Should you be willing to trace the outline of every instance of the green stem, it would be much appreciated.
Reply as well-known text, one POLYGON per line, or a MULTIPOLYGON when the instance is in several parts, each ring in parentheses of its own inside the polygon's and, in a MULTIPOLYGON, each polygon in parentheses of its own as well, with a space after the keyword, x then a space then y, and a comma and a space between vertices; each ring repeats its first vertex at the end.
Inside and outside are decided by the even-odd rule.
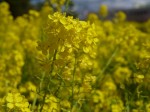
MULTIPOLYGON (((49 79, 47 88, 48 88, 51 81, 51 74, 53 73, 54 67, 54 62, 56 59, 57 50, 55 50, 54 53, 51 65, 51 69, 49 73, 49 79)), ((42 105, 40 109, 40 112, 42 112, 45 101, 47 93, 47 91, 45 91, 43 98, 42 105)), ((41 83, 40 88, 42 88, 42 84, 41 83)), ((44 79, 45 78, 43 78, 42 83, 44 79)))
POLYGON ((126 91, 125 95, 126 105, 126 112, 130 112, 130 108, 129 99, 129 95, 126 91))
MULTIPOLYGON (((36 92, 36 95, 32 104, 32 112, 34 111, 34 108, 36 104, 38 95, 36 92)), ((42 87, 45 76, 45 73, 43 73, 42 76, 42 78, 40 82, 39 93, 42 87)))
POLYGON ((66 0, 65 12, 67 12, 69 7, 70 0, 66 0))
POLYGON ((54 63, 56 59, 57 50, 55 50, 54 53, 51 66, 51 71, 50 69, 49 75, 51 75, 53 71, 54 67, 54 63))
POLYGON ((47 91, 45 91, 43 99, 41 109, 40 107, 40 112, 42 112, 44 105, 47 93, 45 92, 47 91))
POLYGON ((31 112, 34 112, 34 108, 37 100, 37 95, 38 97, 37 93, 32 104, 32 107, 31 112))
POLYGON ((76 55, 75 57, 74 67, 73 71, 72 76, 72 91, 71 95, 72 93, 71 98, 71 110, 72 110, 74 103, 74 79, 75 81, 74 77, 75 79, 75 75, 77 63, 76 55))
POLYGON ((104 74, 106 70, 110 64, 117 53, 119 49, 119 47, 117 46, 109 59, 104 67, 101 72, 98 76, 96 81, 96 85, 98 82, 102 82, 100 81, 106 76, 104 74))

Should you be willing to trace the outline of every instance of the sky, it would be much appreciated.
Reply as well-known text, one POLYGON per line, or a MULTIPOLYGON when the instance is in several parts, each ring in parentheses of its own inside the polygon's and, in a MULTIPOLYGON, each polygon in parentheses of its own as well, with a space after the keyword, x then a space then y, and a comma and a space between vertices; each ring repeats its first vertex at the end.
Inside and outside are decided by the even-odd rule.
MULTIPOLYGON (((107 5, 110 10, 113 9, 128 9, 135 8, 146 7, 144 6, 149 5, 150 7, 150 0, 71 0, 75 3, 74 4, 73 10, 77 12, 82 16, 82 15, 86 15, 89 11, 97 12, 99 8, 100 4, 104 4, 107 5)), ((46 0, 31 0, 31 4, 32 2, 33 4, 38 2, 42 2, 46 0)))
POLYGON ((93 9, 99 7, 100 4, 105 4, 110 8, 126 8, 124 9, 133 8, 137 8, 142 7, 148 4, 150 4, 150 0, 73 0, 75 4, 80 6, 83 5, 87 5, 83 7, 90 7, 92 8, 93 6, 93 9))
POLYGON ((80 13, 81 16, 86 15, 88 12, 89 11, 97 12, 99 9, 100 4, 104 4, 107 5, 110 10, 113 9, 130 9, 135 8, 146 7, 144 6, 149 5, 150 7, 150 0, 73 0, 74 4, 75 4, 73 10, 74 10, 80 13))
MULTIPOLYGON (((150 0, 71 0, 75 3, 76 7, 78 5, 79 7, 83 6, 84 7, 89 7, 95 9, 93 8, 97 9, 95 8, 99 7, 100 4, 105 4, 110 8, 137 8, 142 7, 148 4, 150 4, 150 0)), ((31 4, 32 2, 33 4, 38 2, 42 2, 46 0, 31 0, 31 4)))

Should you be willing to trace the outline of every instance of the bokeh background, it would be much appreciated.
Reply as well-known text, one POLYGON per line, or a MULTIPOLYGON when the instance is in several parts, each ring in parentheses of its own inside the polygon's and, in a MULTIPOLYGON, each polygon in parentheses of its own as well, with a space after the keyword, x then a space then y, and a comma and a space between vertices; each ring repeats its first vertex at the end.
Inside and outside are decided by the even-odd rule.
MULTIPOLYGON (((127 14, 127 20, 131 21, 135 21, 142 22, 147 21, 150 17, 150 0, 69 0, 73 3, 70 4, 71 7, 69 12, 67 13, 71 13, 73 15, 79 16, 77 17, 84 20, 87 15, 87 14, 91 12, 95 12, 95 14, 98 10, 100 5, 104 4, 108 6, 109 12, 109 14, 108 19, 109 19, 113 18, 114 14, 118 11, 122 10, 123 11, 127 14)), ((29 9, 33 9, 40 10, 40 9, 47 0, 0 0, 0 2, 5 1, 7 1, 10 5, 10 9, 14 17, 21 15, 28 12, 29 9)))

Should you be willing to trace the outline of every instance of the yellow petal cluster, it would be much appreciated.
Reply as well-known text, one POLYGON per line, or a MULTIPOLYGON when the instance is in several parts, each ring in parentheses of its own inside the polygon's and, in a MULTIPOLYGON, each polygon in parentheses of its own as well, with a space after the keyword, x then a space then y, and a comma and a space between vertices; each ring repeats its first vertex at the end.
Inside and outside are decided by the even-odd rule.
POLYGON ((15 111, 26 112, 30 112, 30 109, 27 107, 29 107, 29 103, 28 103, 27 99, 24 99, 26 98, 19 93, 8 93, 5 98, 6 106, 8 111, 15 110, 13 111, 17 110, 15 111))

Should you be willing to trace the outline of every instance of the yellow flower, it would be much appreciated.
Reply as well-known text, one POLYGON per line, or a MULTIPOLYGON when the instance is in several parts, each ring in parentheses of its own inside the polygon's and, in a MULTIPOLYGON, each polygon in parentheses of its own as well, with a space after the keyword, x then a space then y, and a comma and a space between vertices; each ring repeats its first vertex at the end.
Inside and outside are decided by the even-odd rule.
POLYGON ((110 112, 120 112, 124 109, 119 105, 117 104, 113 104, 111 107, 112 111, 110 112))
POLYGON ((58 99, 51 95, 47 95, 46 98, 44 106, 42 112, 50 112, 55 111, 53 112, 57 111, 55 112, 59 111, 58 99))
POLYGON ((124 12, 120 11, 117 13, 116 13, 115 17, 116 15, 116 19, 118 22, 122 22, 126 20, 126 14, 124 12))
POLYGON ((92 23, 94 23, 96 20, 99 21, 98 15, 97 15, 94 13, 89 13, 87 19, 89 21, 92 23))
MULTIPOLYGON (((14 109, 16 109, 25 110, 23 109, 27 110, 25 109, 30 110, 28 108, 29 104, 25 98, 25 97, 20 94, 21 93, 14 92, 12 93, 8 93, 5 99, 6 101, 6 105, 8 109, 9 110, 14 109)), ((22 112, 24 112, 23 110, 22 112)))
POLYGON ((108 9, 106 5, 101 5, 99 11, 100 16, 105 17, 108 15, 108 9))
POLYGON ((92 94, 93 102, 96 103, 104 103, 105 99, 105 95, 102 91, 98 90, 94 90, 96 91, 92 91, 93 96, 92 94))
POLYGON ((123 83, 125 81, 129 81, 129 80, 131 76, 131 70, 129 68, 125 67, 118 67, 115 72, 114 74, 114 78, 117 83, 123 83))
POLYGON ((139 74, 135 74, 134 77, 134 81, 137 83, 142 83, 144 78, 144 75, 139 74))
POLYGON ((146 105, 146 112, 150 112, 150 103, 149 103, 147 104, 146 105))

